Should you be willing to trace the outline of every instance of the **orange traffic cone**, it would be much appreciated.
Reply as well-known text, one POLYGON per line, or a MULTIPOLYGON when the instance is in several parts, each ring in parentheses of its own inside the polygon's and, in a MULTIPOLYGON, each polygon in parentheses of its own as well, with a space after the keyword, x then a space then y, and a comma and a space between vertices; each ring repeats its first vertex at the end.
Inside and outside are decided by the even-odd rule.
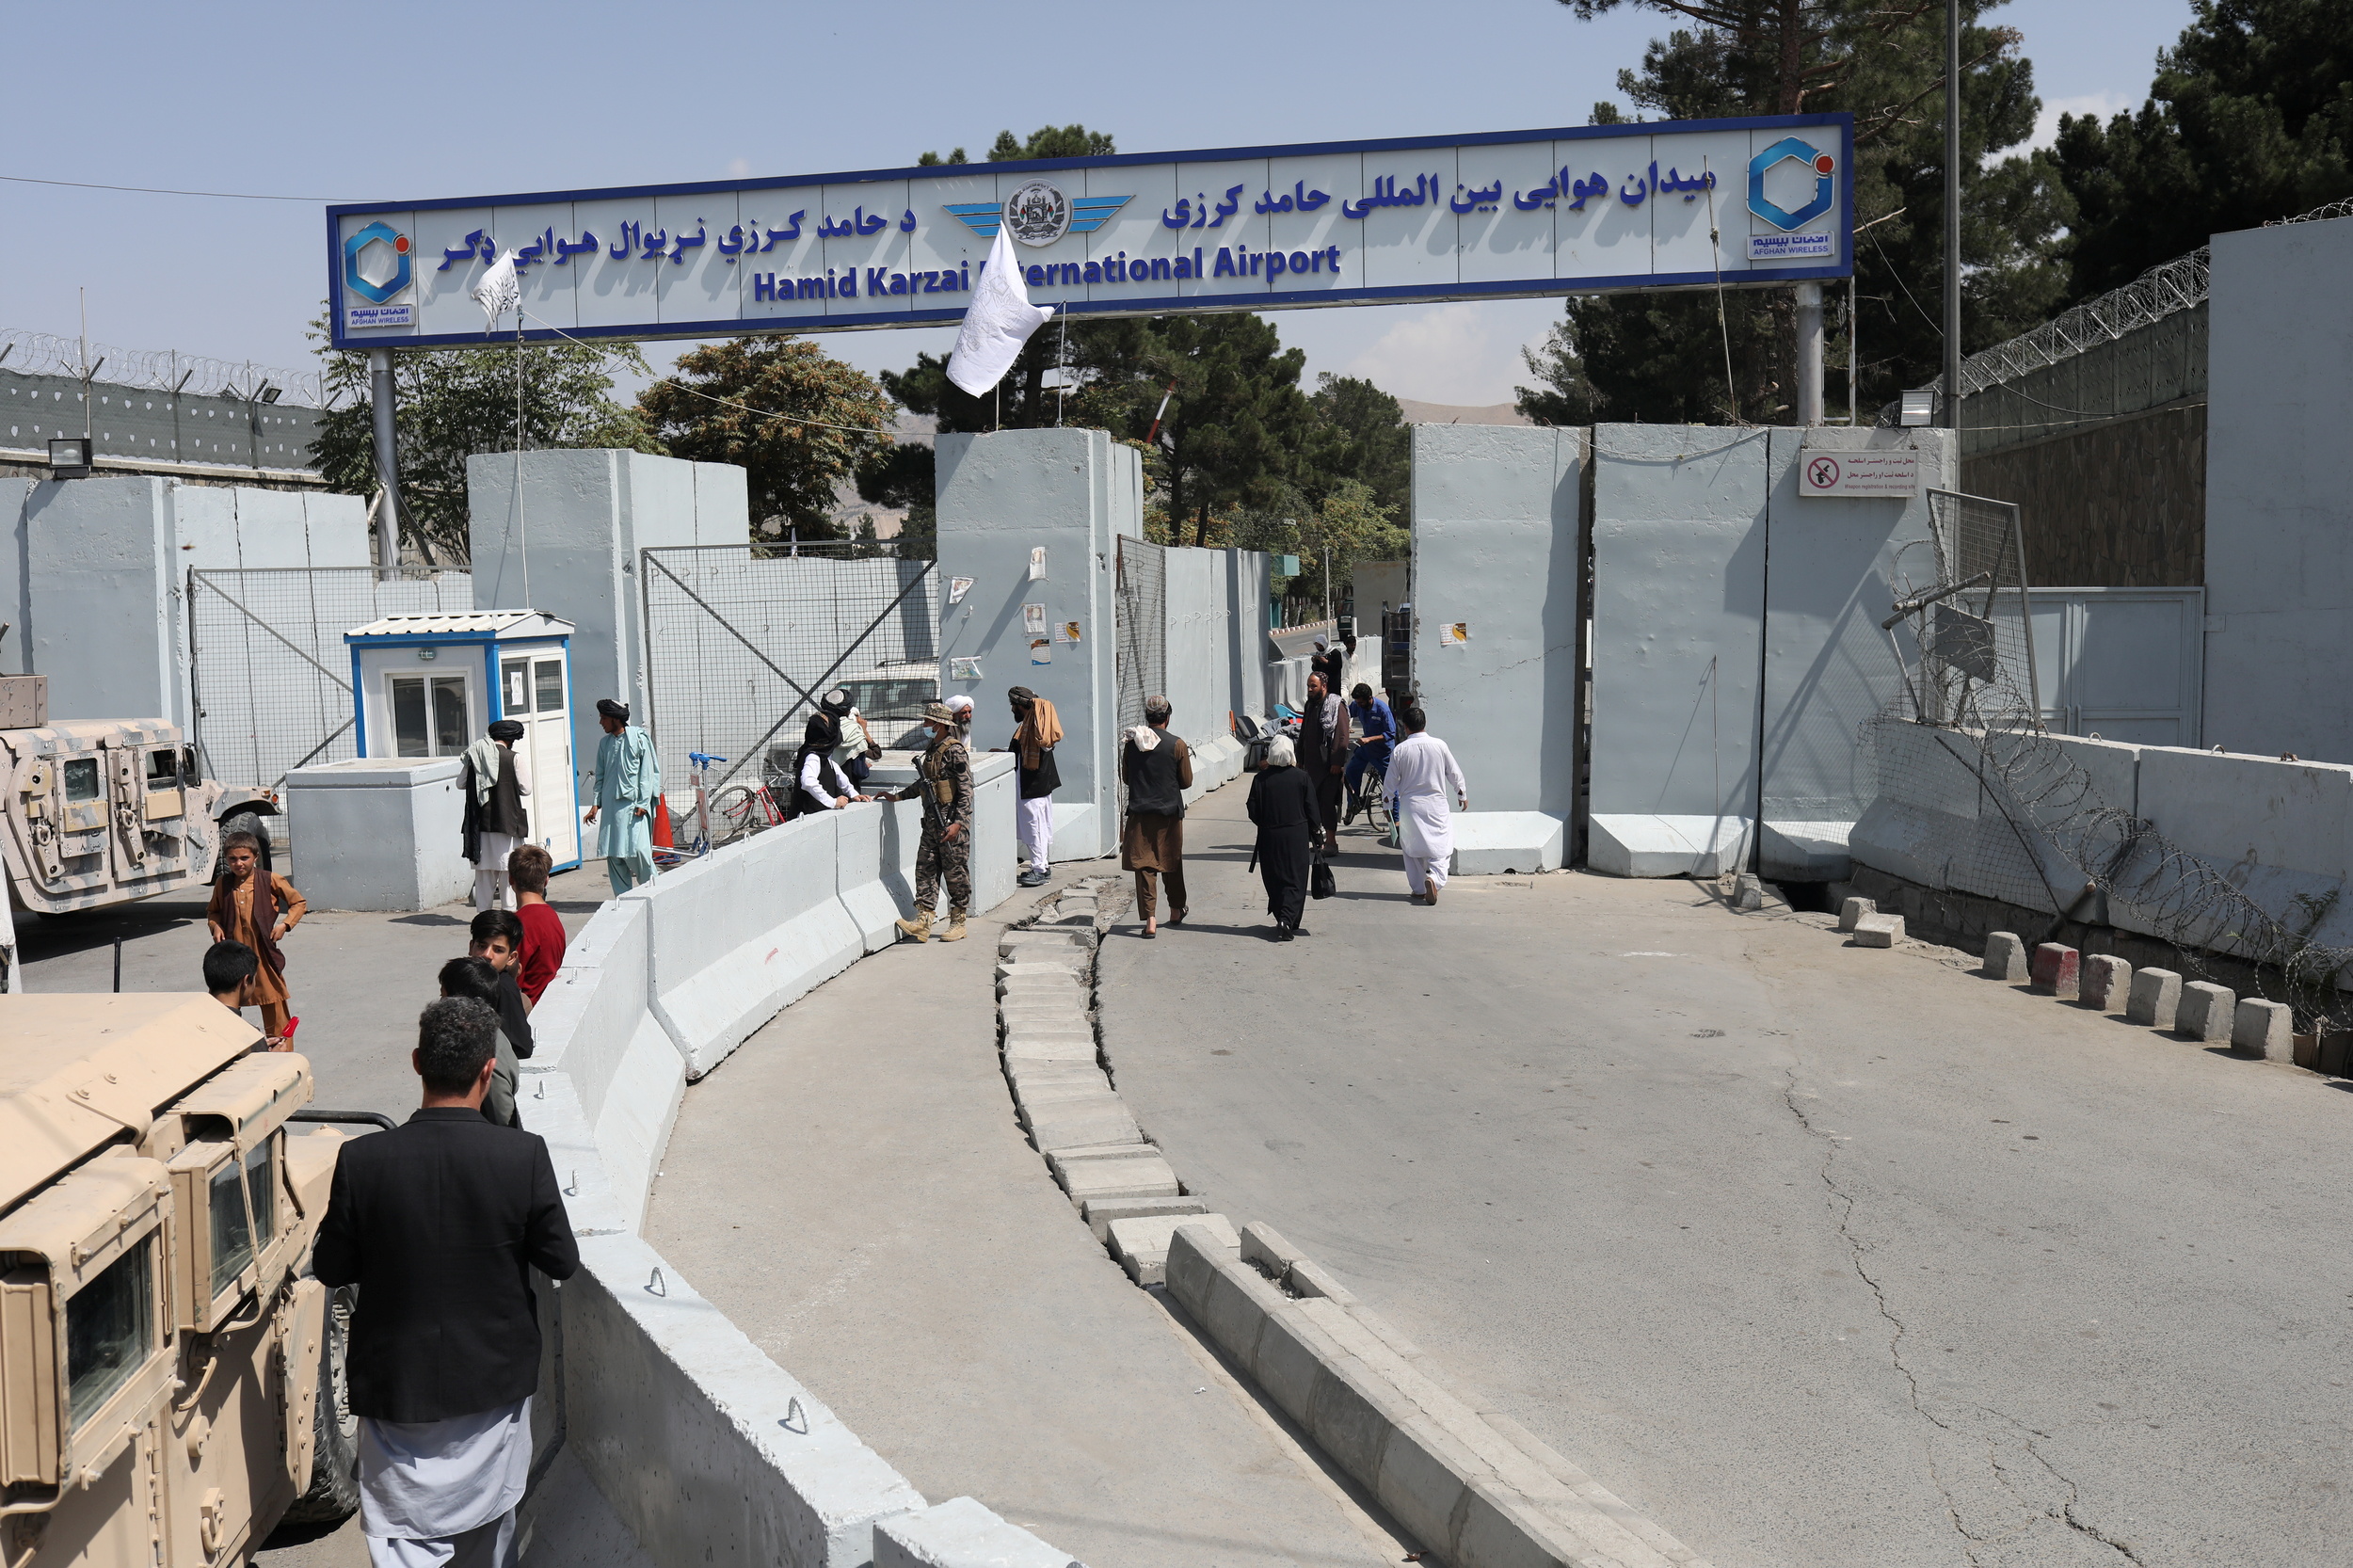
POLYGON ((652 815, 651 841, 654 848, 668 849, 675 848, 670 819, 666 808, 666 797, 658 794, 652 815))

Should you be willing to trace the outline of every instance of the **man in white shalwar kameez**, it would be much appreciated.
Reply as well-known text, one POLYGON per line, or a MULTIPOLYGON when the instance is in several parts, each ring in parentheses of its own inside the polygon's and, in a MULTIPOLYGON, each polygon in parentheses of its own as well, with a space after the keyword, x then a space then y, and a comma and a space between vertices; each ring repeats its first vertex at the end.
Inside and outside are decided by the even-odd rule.
POLYGON ((1435 905, 1437 891, 1445 885, 1453 846, 1449 792, 1467 810, 1467 792, 1464 776, 1448 744, 1426 733, 1426 715, 1418 706, 1407 708, 1400 719, 1407 734, 1393 752, 1384 787, 1397 825, 1407 878, 1415 901, 1435 905))

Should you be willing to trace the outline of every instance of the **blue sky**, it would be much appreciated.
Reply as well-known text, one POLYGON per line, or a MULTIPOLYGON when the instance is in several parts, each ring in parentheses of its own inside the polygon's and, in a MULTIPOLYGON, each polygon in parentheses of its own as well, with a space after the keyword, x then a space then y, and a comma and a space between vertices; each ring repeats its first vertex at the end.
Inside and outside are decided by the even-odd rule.
MULTIPOLYGON (((0 175, 340 200, 403 199, 887 167, 961 143, 979 157, 997 130, 1078 121, 1114 133, 1122 152, 1577 125, 1669 19, 1631 8, 1587 24, 1553 0, 1458 0, 1446 7, 1365 0, 1347 5, 1187 0, 1143 6, 700 4, 492 7, 431 0, 376 6, 137 3, 55 14, 13 72, 0 175)), ((318 202, 207 200, 0 183, 0 326, 71 335, 87 287, 91 338, 110 344, 302 367, 326 281, 318 202)), ((1368 376, 1399 395, 1447 404, 1505 402, 1522 373, 1517 351, 1558 317, 1557 299, 1287 312, 1273 318, 1310 368, 1368 376)), ((1994 16, 2023 31, 2047 112, 2136 106, 2146 93, 2154 56, 2189 20, 2189 0, 2013 0, 1994 16)), ((952 340, 944 329, 834 334, 827 346, 865 369, 900 366, 952 340)))

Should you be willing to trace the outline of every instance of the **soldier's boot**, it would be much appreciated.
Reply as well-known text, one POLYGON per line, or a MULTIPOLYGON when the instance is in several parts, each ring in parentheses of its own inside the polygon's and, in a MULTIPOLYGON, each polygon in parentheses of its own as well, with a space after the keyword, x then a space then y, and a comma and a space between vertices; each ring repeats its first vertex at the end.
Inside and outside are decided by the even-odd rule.
POLYGON ((915 919, 901 919, 894 921, 894 925, 902 935, 917 943, 922 943, 929 940, 933 916, 931 910, 924 910, 915 919))
POLYGON ((952 906, 949 928, 940 936, 941 941, 952 941, 964 939, 967 935, 967 912, 964 908, 952 906))

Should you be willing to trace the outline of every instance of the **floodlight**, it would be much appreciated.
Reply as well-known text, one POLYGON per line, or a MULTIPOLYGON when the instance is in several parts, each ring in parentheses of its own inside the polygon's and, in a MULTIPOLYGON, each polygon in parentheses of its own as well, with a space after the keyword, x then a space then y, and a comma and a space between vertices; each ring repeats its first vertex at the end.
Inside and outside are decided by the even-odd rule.
POLYGON ((282 389, 265 382, 259 395, 259 399, 262 403, 274 405, 281 394, 282 389))
POLYGON ((92 466, 92 441, 88 437, 76 438, 53 438, 48 440, 49 465, 57 476, 76 476, 87 473, 92 466))
POLYGON ((1904 390, 1901 394, 1900 423, 1903 427, 1928 426, 1933 422, 1938 393, 1932 389, 1904 390))

